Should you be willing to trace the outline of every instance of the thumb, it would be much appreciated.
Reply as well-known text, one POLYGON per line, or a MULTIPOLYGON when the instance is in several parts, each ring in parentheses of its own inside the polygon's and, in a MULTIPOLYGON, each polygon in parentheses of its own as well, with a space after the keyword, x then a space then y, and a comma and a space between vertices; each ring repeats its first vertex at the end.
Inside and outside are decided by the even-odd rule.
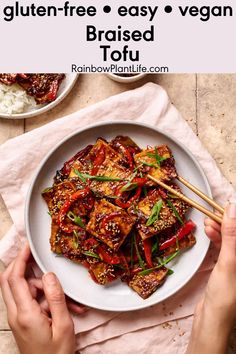
POLYGON ((63 290, 59 281, 55 274, 50 272, 44 275, 42 279, 43 283, 43 288, 45 295, 46 299, 48 303, 52 318, 52 324, 57 328, 65 329, 63 328, 69 324, 72 324, 72 320, 68 311, 63 290))
POLYGON ((236 204, 229 204, 226 208, 223 219, 222 228, 221 226, 222 241, 222 245, 220 254, 220 258, 224 259, 226 261, 235 261, 236 263, 236 204))

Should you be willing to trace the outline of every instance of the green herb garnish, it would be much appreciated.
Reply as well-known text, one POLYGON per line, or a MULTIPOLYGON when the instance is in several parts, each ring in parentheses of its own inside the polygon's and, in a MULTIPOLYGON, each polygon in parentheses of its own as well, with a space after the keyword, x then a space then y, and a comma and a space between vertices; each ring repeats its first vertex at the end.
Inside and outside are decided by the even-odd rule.
POLYGON ((53 213, 49 211, 47 213, 51 218, 53 213))
POLYGON ((139 264, 142 269, 145 269, 145 265, 143 260, 140 254, 138 247, 136 235, 134 237, 134 241, 136 242, 134 242, 136 253, 138 258, 139 264))
POLYGON ((62 207, 63 203, 64 202, 60 201, 57 203, 57 208, 60 209, 62 207))
POLYGON ((141 164, 135 167, 134 170, 135 172, 139 171, 137 170, 142 167, 142 162, 141 164))
POLYGON ((176 252, 167 258, 157 266, 155 267, 144 270, 138 273, 138 275, 147 275, 151 273, 151 272, 164 266, 174 259, 179 253, 181 251, 178 251, 176 252))
POLYGON ((95 258, 100 259, 99 255, 95 253, 87 251, 82 252, 84 255, 95 258))
POLYGON ((177 195, 172 194, 169 192, 168 191, 167 195, 169 198, 174 199, 179 199, 179 197, 175 196, 177 195))
POLYGON ((175 272, 171 269, 168 269, 168 271, 167 275, 171 275, 175 272))
POLYGON ((157 220, 158 220, 161 209, 163 204, 162 200, 159 200, 154 206, 152 209, 151 214, 149 218, 146 223, 146 226, 150 226, 157 220))
POLYGON ((83 228, 85 228, 85 226, 80 216, 75 215, 72 211, 70 211, 67 213, 67 217, 74 222, 74 223, 83 228))
POLYGON ((114 264, 113 266, 115 270, 125 270, 125 268, 120 264, 114 264))
POLYGON ((86 179, 81 172, 76 169, 74 169, 75 174, 78 176, 83 183, 86 183, 86 179))
POLYGON ((153 244, 152 249, 152 254, 154 254, 158 251, 159 247, 159 239, 156 235, 156 242, 153 244))
POLYGON ((78 241, 79 237, 78 234, 74 229, 73 234, 73 245, 75 249, 76 247, 76 250, 79 246, 79 239, 78 241))
POLYGON ((131 191, 138 187, 138 184, 137 183, 133 183, 129 181, 126 185, 121 188, 121 192, 130 191, 131 191))
POLYGON ((167 199, 167 203, 168 205, 172 210, 174 214, 179 221, 182 225, 184 224, 183 220, 177 210, 173 204, 170 199, 167 199))
POLYGON ((90 175, 86 173, 82 173, 75 169, 74 170, 75 172, 84 183, 86 182, 86 179, 88 179, 100 181, 120 181, 123 179, 107 176, 102 176, 90 175))
POLYGON ((159 155, 156 146, 155 149, 155 153, 153 153, 147 152, 147 156, 154 158, 155 158, 156 162, 159 168, 161 166, 161 162, 162 162, 167 159, 168 159, 168 157, 164 157, 159 155))
POLYGON ((148 163, 144 161, 139 161, 143 164, 141 165, 145 165, 151 167, 158 168, 158 166, 152 163, 148 163))
POLYGON ((144 196, 146 197, 148 193, 147 194, 147 189, 145 185, 143 188, 144 196))
POLYGON ((45 188, 42 192, 42 194, 46 193, 52 190, 54 188, 51 187, 47 187, 49 188, 45 188))

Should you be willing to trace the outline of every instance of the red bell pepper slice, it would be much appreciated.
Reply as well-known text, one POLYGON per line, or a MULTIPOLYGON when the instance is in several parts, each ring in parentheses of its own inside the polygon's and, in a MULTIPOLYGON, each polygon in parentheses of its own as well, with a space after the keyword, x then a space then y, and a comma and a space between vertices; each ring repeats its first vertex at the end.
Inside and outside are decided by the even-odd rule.
POLYGON ((125 274, 128 275, 126 274, 130 274, 130 272, 127 258, 125 256, 123 253, 124 252, 119 251, 120 264, 123 266, 125 274))
POLYGON ((105 229, 106 233, 110 233, 109 232, 106 227, 107 223, 111 220, 118 216, 122 215, 123 214, 119 211, 115 211, 117 212, 111 212, 113 213, 104 216, 101 222, 101 228, 105 229))
POLYGON ((67 226, 64 224, 64 220, 67 213, 71 206, 75 201, 79 199, 84 198, 90 193, 90 189, 87 187, 84 189, 82 189, 77 191, 70 196, 65 202, 61 208, 59 212, 58 219, 58 223, 61 229, 67 233, 71 233, 76 228, 70 227, 72 226, 67 226))
POLYGON ((131 275, 134 275, 144 270, 142 269, 144 268, 138 267, 134 268, 131 270, 131 275))
POLYGON ((92 149, 93 145, 88 145, 88 146, 84 148, 84 149, 80 151, 67 161, 64 164, 62 170, 62 174, 64 175, 68 175, 70 174, 72 165, 75 161, 80 159, 87 155, 90 151, 92 149))
POLYGON ((128 160, 129 166, 132 171, 134 168, 134 162, 133 157, 128 147, 122 145, 125 151, 125 154, 128 160))
POLYGON ((144 242, 143 243, 145 256, 146 261, 149 267, 151 268, 153 267, 152 258, 152 246, 151 239, 146 239, 142 241, 144 242))
POLYGON ((132 171, 134 168, 134 162, 132 154, 132 152, 131 152, 133 149, 131 151, 130 147, 128 147, 119 142, 116 142, 116 146, 120 149, 121 153, 126 157, 130 168, 132 171))
POLYGON ((159 250, 163 250, 170 247, 171 246, 177 242, 177 240, 180 240, 186 236, 194 229, 195 229, 196 225, 192 220, 188 220, 178 231, 177 234, 172 237, 164 242, 159 246, 159 250))
MULTIPOLYGON (((128 209, 134 201, 135 202, 138 198, 139 200, 140 195, 142 191, 142 184, 143 186, 146 182, 146 178, 138 178, 138 180, 142 180, 143 181, 139 181, 135 182, 135 178, 133 182, 138 184, 138 188, 137 188, 135 193, 132 198, 130 198, 127 202, 123 202, 119 199, 117 198, 115 201, 117 205, 123 209, 128 209)), ((118 187, 120 188, 116 191, 116 196, 119 197, 121 197, 124 192, 121 192, 122 187, 118 187)))
POLYGON ((105 147, 102 145, 98 151, 95 159, 93 163, 93 167, 91 171, 91 175, 96 175, 98 171, 99 168, 104 161, 106 156, 105 156, 106 154, 105 147))
POLYGON ((98 241, 95 239, 91 237, 87 239, 84 241, 84 242, 83 246, 87 249, 91 248, 92 247, 97 247, 98 245, 98 241))
POLYGON ((104 245, 99 245, 96 249, 97 252, 100 257, 104 262, 113 265, 122 263, 121 262, 121 258, 116 255, 112 255, 107 252, 103 246, 104 245))
POLYGON ((85 209, 89 210, 93 210, 92 209, 94 205, 95 200, 93 196, 90 196, 84 200, 83 199, 83 203, 82 203, 85 208, 85 209))

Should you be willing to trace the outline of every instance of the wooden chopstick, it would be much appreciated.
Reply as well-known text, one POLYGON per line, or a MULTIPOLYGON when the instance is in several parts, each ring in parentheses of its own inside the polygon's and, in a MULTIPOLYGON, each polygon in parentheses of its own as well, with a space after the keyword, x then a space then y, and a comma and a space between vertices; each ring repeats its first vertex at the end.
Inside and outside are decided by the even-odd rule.
POLYGON ((178 176, 177 179, 182 183, 196 194, 202 198, 204 200, 210 205, 220 212, 220 213, 224 214, 224 208, 222 207, 213 200, 206 195, 202 192, 196 187, 194 186, 189 182, 182 177, 180 176, 178 176))
POLYGON ((195 208, 203 213, 220 224, 222 223, 222 216, 217 215, 210 211, 193 200, 187 197, 181 193, 177 191, 168 185, 164 183, 159 180, 148 174, 147 177, 161 186, 165 189, 169 191, 176 196, 195 208))

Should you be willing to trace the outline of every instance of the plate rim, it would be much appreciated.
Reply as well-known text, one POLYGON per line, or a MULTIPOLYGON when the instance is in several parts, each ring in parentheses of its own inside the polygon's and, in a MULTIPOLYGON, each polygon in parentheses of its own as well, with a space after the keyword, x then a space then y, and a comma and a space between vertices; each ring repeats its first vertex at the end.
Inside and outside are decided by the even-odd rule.
MULTIPOLYGON (((30 205, 30 201, 32 193, 35 183, 42 168, 47 161, 54 153, 59 147, 77 135, 82 133, 85 131, 99 127, 113 125, 126 125, 141 126, 153 130, 157 133, 165 136, 176 144, 180 146, 191 158, 193 162, 197 167, 204 181, 209 197, 213 198, 212 197, 212 193, 210 185, 201 165, 191 151, 177 139, 172 136, 171 134, 161 131, 161 129, 154 127, 150 124, 141 122, 135 122, 131 120, 119 120, 115 121, 105 121, 85 126, 68 135, 58 142, 55 147, 51 149, 41 161, 38 167, 31 180, 26 197, 25 204, 24 221, 27 239, 29 243, 32 254, 36 262, 40 269, 44 274, 48 272, 38 257, 37 252, 33 244, 33 240, 31 238, 29 217, 30 205)), ((208 251, 211 242, 207 240, 208 245, 205 251, 201 256, 201 261, 198 266, 192 274, 187 277, 184 285, 180 285, 170 292, 170 294, 163 299, 159 301, 147 305, 144 300, 143 305, 139 305, 131 308, 123 306, 122 309, 115 309, 109 306, 106 307, 102 306, 93 306, 87 303, 86 305, 92 308, 100 310, 118 312, 137 311, 157 304, 162 302, 169 298, 178 292, 189 283, 189 282, 197 272, 205 258, 208 251)), ((73 295, 70 291, 66 291, 65 294, 75 301, 80 302, 73 295)))
POLYGON ((0 118, 5 119, 11 119, 15 120, 20 119, 18 120, 32 118, 36 116, 40 115, 54 108, 55 107, 70 93, 74 86, 80 74, 76 73, 65 73, 65 75, 73 75, 74 77, 65 89, 54 101, 47 104, 38 109, 31 111, 17 114, 17 113, 12 114, 2 113, 0 111, 0 118))

